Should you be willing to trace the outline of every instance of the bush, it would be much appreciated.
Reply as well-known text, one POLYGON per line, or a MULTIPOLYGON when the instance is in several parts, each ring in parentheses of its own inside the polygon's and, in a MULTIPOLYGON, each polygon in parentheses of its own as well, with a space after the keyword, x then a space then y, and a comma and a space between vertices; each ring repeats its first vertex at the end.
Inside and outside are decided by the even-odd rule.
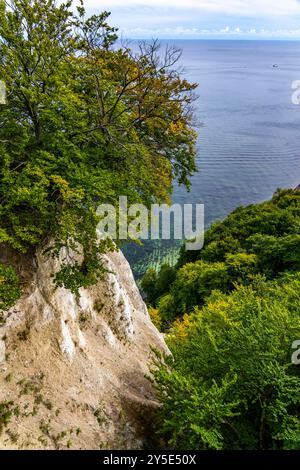
POLYGON ((225 263, 227 270, 228 275, 230 279, 230 284, 232 288, 236 283, 241 284, 247 284, 250 282, 254 275, 258 273, 258 257, 254 254, 240 253, 235 254, 227 254, 225 263))
MULTIPOLYGON (((290 190, 278 190, 270 201, 264 202, 260 204, 237 208, 223 221, 214 223, 206 232, 205 237, 205 246, 201 251, 195 252, 186 252, 182 247, 178 268, 189 262, 194 262, 201 259, 207 262, 224 262, 228 253, 234 253, 245 252, 252 253, 251 249, 252 245, 252 237, 261 234, 267 241, 269 237, 284 240, 287 236, 297 237, 300 229, 300 191, 290 190)), ((268 264, 268 259, 264 261, 268 264)))
POLYGON ((159 300, 170 288, 176 277, 176 270, 172 267, 167 264, 163 264, 161 267, 159 272, 157 273, 155 269, 152 268, 148 269, 141 282, 141 286, 143 290, 147 296, 147 301, 149 305, 157 305, 159 300))
POLYGON ((292 343, 300 337, 300 319, 299 315, 300 293, 300 273, 271 283, 260 281, 254 286, 241 286, 230 295, 214 293, 204 308, 195 310, 194 314, 175 324, 169 336, 168 344, 173 354, 173 358, 166 358, 165 363, 155 362, 160 365, 154 372, 158 393, 163 406, 159 413, 161 433, 171 448, 190 450, 215 449, 300 449, 300 370, 291 363, 292 343))
POLYGON ((149 268, 143 277, 141 283, 141 287, 143 291, 144 291, 147 297, 147 301, 149 305, 154 304, 156 304, 155 303, 157 299, 157 289, 156 285, 157 281, 157 273, 155 269, 153 268, 149 268))
MULTIPOLYGON (((163 317, 173 319, 193 310, 197 306, 203 306, 214 289, 228 294, 239 284, 248 285, 252 283, 255 277, 259 274, 271 280, 277 278, 286 272, 295 272, 300 271, 300 191, 287 190, 276 192, 272 200, 261 204, 238 208, 223 221, 215 223, 206 231, 204 248, 197 252, 186 252, 182 249, 175 276, 175 280, 165 292, 165 296, 169 294, 174 298, 171 304, 172 311, 166 312, 168 303, 163 302, 163 317)), ((152 292, 156 291, 158 284, 158 279, 153 279, 152 292)))
POLYGON ((160 313, 157 309, 150 307, 149 310, 149 314, 152 322, 156 328, 160 331, 161 331, 162 325, 162 319, 160 315, 160 313))
POLYGON ((227 291, 229 286, 229 279, 226 267, 224 263, 206 263, 202 261, 196 261, 198 262, 186 264, 178 271, 176 279, 171 289, 171 294, 173 295, 176 307, 176 311, 178 314, 182 314, 193 309, 193 307, 204 303, 205 297, 209 295, 213 290, 218 289, 223 291, 227 291))
POLYGON ((0 311, 5 310, 11 307, 16 301, 20 297, 19 281, 17 275, 12 267, 8 267, 0 263, 0 311))
POLYGON ((177 308, 173 295, 169 293, 170 294, 166 294, 160 298, 158 304, 158 308, 159 314, 162 320, 162 326, 165 328, 169 327, 173 322, 177 316, 178 315, 177 310, 177 308))

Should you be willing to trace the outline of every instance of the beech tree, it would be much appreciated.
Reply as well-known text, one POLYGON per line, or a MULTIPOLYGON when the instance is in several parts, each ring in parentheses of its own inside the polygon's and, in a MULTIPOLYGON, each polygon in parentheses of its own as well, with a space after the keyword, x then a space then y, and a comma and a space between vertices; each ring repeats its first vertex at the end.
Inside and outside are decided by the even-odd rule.
POLYGON ((0 79, 6 83, 7 105, 0 105, 0 246, 7 245, 20 252, 25 252, 52 240, 51 253, 57 255, 62 247, 76 249, 80 245, 85 257, 80 265, 67 256, 56 282, 75 291, 81 286, 94 283, 102 272, 101 253, 108 247, 99 245, 96 235, 97 218, 96 207, 103 202, 117 205, 119 195, 127 195, 130 201, 146 203, 169 200, 174 179, 188 186, 188 178, 195 169, 195 134, 191 126, 191 104, 195 86, 182 79, 175 68, 181 52, 168 47, 163 55, 157 42, 140 44, 138 52, 134 52, 127 47, 118 47, 116 29, 108 25, 109 12, 87 17, 82 1, 75 14, 70 1, 60 5, 53 0, 0 0, 0 79))

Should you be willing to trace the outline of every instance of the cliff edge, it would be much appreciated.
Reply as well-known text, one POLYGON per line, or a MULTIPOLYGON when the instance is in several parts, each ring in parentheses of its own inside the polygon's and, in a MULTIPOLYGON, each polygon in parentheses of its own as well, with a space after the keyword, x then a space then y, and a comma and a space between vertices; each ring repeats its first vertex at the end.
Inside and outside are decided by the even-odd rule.
POLYGON ((64 288, 54 288, 53 277, 62 261, 44 257, 40 251, 30 262, 32 266, 19 265, 19 273, 24 281, 24 295, 4 316, 4 322, 0 327, 0 449, 124 449, 140 448, 151 445, 151 428, 149 424, 151 413, 158 405, 151 384, 147 378, 151 347, 167 350, 162 336, 152 324, 135 282, 129 265, 121 252, 109 253, 103 257, 109 273, 97 285, 87 289, 80 289, 80 295, 76 296, 64 288), (27 271, 34 273, 28 280, 27 271))

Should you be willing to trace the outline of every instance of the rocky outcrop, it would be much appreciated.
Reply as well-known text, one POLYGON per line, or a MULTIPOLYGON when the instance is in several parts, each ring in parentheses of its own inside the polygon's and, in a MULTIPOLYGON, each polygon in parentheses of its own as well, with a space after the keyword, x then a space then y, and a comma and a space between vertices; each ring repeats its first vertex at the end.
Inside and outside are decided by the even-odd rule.
POLYGON ((53 275, 59 268, 61 260, 45 258, 40 251, 30 262, 33 274, 25 283, 23 297, 5 315, 5 322, 0 328, 0 448, 59 448, 92 449, 107 448, 114 449, 137 448, 150 445, 149 419, 153 410, 158 406, 150 381, 145 377, 149 372, 148 368, 151 348, 167 350, 162 336, 152 324, 133 277, 130 267, 121 252, 109 253, 103 257, 109 273, 97 285, 87 289, 80 289, 80 295, 76 296, 64 288, 54 288, 53 275))

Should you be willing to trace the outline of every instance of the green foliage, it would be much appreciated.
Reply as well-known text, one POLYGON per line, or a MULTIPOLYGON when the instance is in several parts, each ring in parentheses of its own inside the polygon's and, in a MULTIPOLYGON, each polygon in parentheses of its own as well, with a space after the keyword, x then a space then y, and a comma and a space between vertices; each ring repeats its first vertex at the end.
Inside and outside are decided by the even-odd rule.
POLYGON ((269 278, 273 278, 286 271, 296 271, 300 270, 300 235, 296 234, 279 237, 257 234, 248 238, 249 249, 257 255, 259 260, 259 270, 265 274, 269 278))
POLYGON ((300 191, 288 190, 278 190, 271 200, 260 204, 237 208, 223 221, 214 223, 207 231, 205 235, 205 247, 199 252, 186 252, 182 249, 178 267, 190 262, 200 259, 209 262, 224 262, 228 253, 243 253, 256 254, 265 258, 261 260, 260 268, 271 278, 286 270, 300 270, 300 260, 295 253, 288 259, 287 251, 294 245, 295 250, 299 245, 300 215, 300 191), (281 245, 282 249, 278 250, 281 245))
POLYGON ((149 310, 149 315, 154 326, 160 331, 161 331, 162 327, 162 319, 160 313, 157 309, 150 307, 149 310))
POLYGON ((218 289, 226 291, 228 290, 229 282, 229 277, 225 263, 207 263, 202 261, 198 261, 194 263, 187 264, 178 271, 176 279, 172 287, 171 292, 174 298, 174 302, 178 313, 184 313, 190 310, 194 306, 203 303, 205 297, 207 297, 213 290, 218 289))
POLYGON ((0 263, 0 312, 7 309, 13 305, 20 295, 19 281, 17 276, 13 268, 4 265, 0 263))
POLYGON ((163 323, 163 327, 166 328, 170 326, 174 320, 177 311, 177 307, 175 304, 174 296, 169 293, 164 295, 159 299, 158 304, 158 311, 163 323))
POLYGON ((245 284, 249 283, 255 274, 259 272, 258 263, 258 256, 255 254, 240 253, 232 254, 228 253, 225 258, 225 264, 230 281, 230 287, 232 287, 237 283, 241 284, 245 284))
POLYGON ((152 268, 148 270, 142 279, 141 284, 142 289, 146 293, 149 304, 155 304, 157 299, 159 299, 163 294, 167 292, 172 284, 175 280, 176 276, 176 270, 172 267, 164 263, 160 268, 159 272, 152 268))
POLYGON ((148 271, 143 280, 142 285, 148 282, 145 290, 148 295, 147 300, 157 304, 162 318, 167 326, 178 316, 190 311, 197 305, 202 305, 207 297, 215 290, 219 290, 223 292, 228 292, 233 289, 235 285, 240 283, 247 284, 251 283, 255 275, 258 271, 258 259, 255 254, 238 253, 236 254, 227 254, 225 262, 220 262, 210 263, 200 260, 193 263, 186 264, 177 271, 177 275, 172 267, 172 275, 169 280, 165 285, 163 290, 159 291, 157 286, 160 286, 159 279, 152 270, 148 271))
POLYGON ((95 211, 100 203, 112 203, 117 209, 119 195, 128 195, 129 203, 138 202, 148 203, 169 199, 173 179, 188 186, 188 178, 195 168, 195 134, 190 125, 191 119, 190 103, 195 86, 180 77, 173 67, 180 55, 179 51, 168 48, 163 60, 159 59, 159 45, 155 42, 151 44, 141 44, 138 52, 112 47, 116 39, 116 29, 109 26, 107 12, 87 17, 82 1, 75 15, 71 0, 64 4, 51 0, 0 0, 0 78, 5 82, 7 91, 7 104, 0 107, 0 245, 5 244, 22 253, 52 240, 51 254, 57 256, 64 248, 67 252, 64 264, 56 279, 58 284, 77 291, 80 286, 92 284, 103 272, 101 256, 105 247, 97 242, 96 227, 99 221, 95 211), (80 247, 83 252, 82 262, 75 262, 69 254, 80 247))
POLYGON ((285 190, 276 192, 272 200, 259 204, 237 209, 223 221, 215 223, 205 234, 205 246, 201 251, 189 252, 182 250, 175 274, 175 279, 163 293, 158 291, 159 277, 152 276, 151 281, 145 290, 152 304, 161 305, 163 309, 161 317, 171 320, 187 312, 191 312, 195 306, 203 305, 214 289, 227 293, 231 291, 239 284, 248 285, 260 274, 268 279, 274 279, 286 272, 295 272, 300 271, 300 191, 285 190))
POLYGON ((170 334, 168 343, 173 355, 163 363, 157 360, 158 369, 154 371, 158 392, 164 407, 160 411, 160 431, 168 441, 171 448, 200 450, 205 449, 300 449, 300 379, 298 367, 291 365, 291 345, 295 339, 300 337, 299 303, 300 299, 300 274, 275 282, 258 282, 253 286, 240 286, 230 295, 214 293, 204 308, 195 310, 193 314, 176 323, 170 334))
MULTIPOLYGON (((162 407, 158 413, 160 419, 158 430, 171 448, 186 450, 221 449, 244 449, 257 450, 300 449, 300 371, 291 361, 293 342, 300 337, 300 272, 300 248, 299 244, 300 222, 300 191, 276 191, 272 200, 258 205, 237 209, 224 220, 213 225, 206 233, 206 244, 201 252, 181 252, 175 280, 160 299, 154 299, 158 306, 158 313, 163 320, 163 326, 169 328, 167 337, 172 356, 163 360, 157 355, 153 373, 162 407)), ((150 293, 156 294, 156 282, 150 286, 150 293)))
POLYGON ((0 435, 1 435, 6 427, 7 427, 13 416, 13 407, 14 403, 11 401, 5 401, 0 403, 0 435))
POLYGON ((153 268, 149 268, 151 269, 148 269, 141 282, 141 286, 142 290, 146 293, 147 297, 147 300, 149 304, 150 305, 155 304, 154 303, 157 298, 157 290, 156 285, 158 276, 156 270, 153 268))
POLYGON ((159 273, 158 274, 156 285, 156 295, 157 297, 161 297, 165 292, 167 292, 175 280, 176 276, 176 270, 172 267, 166 264, 163 264, 160 269, 159 273))

